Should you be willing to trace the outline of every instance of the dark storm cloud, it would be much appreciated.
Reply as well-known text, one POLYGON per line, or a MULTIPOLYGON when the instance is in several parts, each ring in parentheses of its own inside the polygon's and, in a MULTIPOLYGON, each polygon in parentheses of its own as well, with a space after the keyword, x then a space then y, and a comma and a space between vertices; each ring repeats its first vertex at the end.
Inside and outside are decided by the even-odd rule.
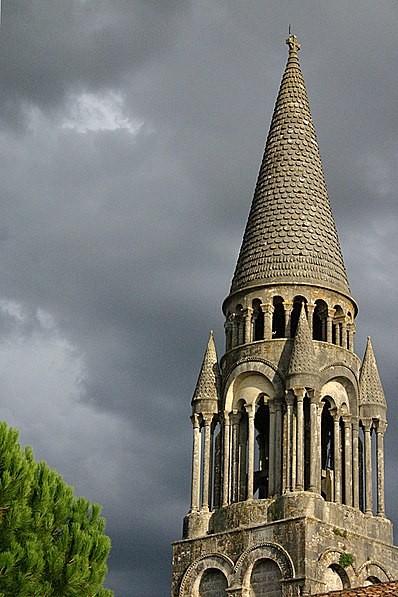
MULTIPOLYGON (((300 57, 318 136, 330 194, 354 297, 358 300, 357 351, 362 357, 366 336, 370 332, 390 404, 390 428, 398 428, 394 415, 396 334, 397 248, 397 4, 386 1, 316 3, 312 0, 273 2, 227 0, 200 2, 74 0, 70 1, 3 1, 3 18, 0 33, 0 149, 1 177, 0 228, 2 416, 21 428, 23 441, 31 443, 39 457, 48 459, 82 495, 103 503, 113 544, 108 582, 118 597, 163 597, 170 593, 170 541, 180 537, 182 518, 188 508, 191 440, 190 401, 210 328, 214 328, 220 356, 224 348, 220 306, 229 289, 277 91, 286 59, 285 39, 289 22, 302 42, 300 57)), ((397 443, 391 431, 387 440, 388 492, 389 515, 396 521, 394 473, 397 443)))

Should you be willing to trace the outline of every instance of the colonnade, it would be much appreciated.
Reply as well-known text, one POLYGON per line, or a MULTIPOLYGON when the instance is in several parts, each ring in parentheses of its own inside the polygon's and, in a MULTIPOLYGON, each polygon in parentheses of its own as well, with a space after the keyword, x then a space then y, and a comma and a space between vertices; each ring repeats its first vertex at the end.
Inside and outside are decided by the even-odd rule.
POLYGON ((259 486, 258 479, 266 477, 266 488, 260 497, 270 497, 296 491, 308 491, 320 494, 327 500, 363 509, 366 514, 384 516, 384 433, 387 425, 379 420, 363 419, 331 407, 325 399, 321 401, 319 391, 301 388, 286 391, 284 398, 266 398, 269 417, 268 435, 265 439, 265 452, 261 456, 261 449, 256 451, 259 436, 255 421, 258 404, 244 404, 241 408, 219 414, 192 414, 193 433, 191 511, 208 511, 237 502, 254 499, 259 486), (328 465, 322 468, 323 449, 322 441, 325 432, 329 433, 333 457, 328 465), (323 409, 327 409, 332 418, 330 429, 325 431, 322 416, 323 409), (374 491, 372 472, 372 443, 374 437, 376 442, 374 463, 376 480, 374 491), (219 431, 216 422, 222 423, 219 431))
MULTIPOLYGON (((257 310, 251 307, 244 308, 239 306, 234 313, 228 315, 224 325, 226 337, 226 351, 230 350, 238 346, 258 340, 270 340, 276 337, 290 338, 294 336, 292 329, 293 313, 297 305, 301 306, 301 302, 293 301, 282 301, 275 304, 258 302, 257 310), (276 325, 275 318, 275 308, 280 306, 283 308, 283 321, 276 325), (261 315, 261 327, 256 323, 261 315)), ((337 309, 329 307, 325 304, 324 310, 320 309, 318 304, 304 302, 310 331, 313 339, 333 343, 349 350, 354 351, 355 324, 350 316, 343 313, 340 307, 337 309), (315 331, 314 316, 319 317, 319 325, 315 331)))

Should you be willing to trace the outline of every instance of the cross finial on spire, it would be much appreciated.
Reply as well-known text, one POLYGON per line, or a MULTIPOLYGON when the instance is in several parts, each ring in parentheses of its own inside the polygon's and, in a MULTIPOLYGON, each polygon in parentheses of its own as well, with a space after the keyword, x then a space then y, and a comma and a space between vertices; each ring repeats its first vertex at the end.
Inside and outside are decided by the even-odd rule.
MULTIPOLYGON (((296 36, 294 34, 290 34, 286 41, 287 45, 289 45, 290 50, 289 53, 292 54, 297 54, 301 47, 296 36)), ((290 27, 289 25, 289 29, 290 31, 290 27)))

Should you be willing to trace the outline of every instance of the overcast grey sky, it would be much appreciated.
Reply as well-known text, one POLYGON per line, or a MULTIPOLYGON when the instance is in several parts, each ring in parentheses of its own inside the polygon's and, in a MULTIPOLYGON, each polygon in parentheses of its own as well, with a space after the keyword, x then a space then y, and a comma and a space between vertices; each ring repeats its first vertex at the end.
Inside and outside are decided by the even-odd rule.
POLYGON ((223 353, 222 301, 228 293, 274 104, 287 55, 286 40, 289 23, 302 44, 300 59, 316 127, 328 186, 352 290, 360 310, 357 320, 356 351, 362 358, 367 334, 371 334, 389 405, 387 443, 387 511, 398 525, 398 436, 396 355, 398 347, 397 284, 398 92, 398 0, 390 0, 60 0, 3 0, 0 34, 0 416, 21 430, 21 439, 32 446, 37 457, 49 461, 79 493, 103 505, 113 546, 107 583, 117 597, 166 597, 170 590, 170 542, 181 537, 181 523, 189 505, 191 435, 190 402, 210 328, 214 328, 219 355, 223 353))

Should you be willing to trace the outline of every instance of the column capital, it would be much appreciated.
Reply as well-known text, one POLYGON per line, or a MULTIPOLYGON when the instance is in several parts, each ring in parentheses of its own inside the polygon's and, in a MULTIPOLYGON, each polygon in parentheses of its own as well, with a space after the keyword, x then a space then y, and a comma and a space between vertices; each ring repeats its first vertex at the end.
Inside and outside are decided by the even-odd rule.
POLYGON ((255 404, 245 404, 244 406, 245 410, 249 417, 250 418, 254 418, 256 410, 256 408, 255 404))
POLYGON ((211 425, 214 415, 214 413, 209 413, 203 412, 205 413, 201 413, 202 417, 203 425, 206 427, 211 425))
POLYGON ((336 311, 335 309, 328 307, 327 314, 328 319, 330 316, 332 319, 336 311))
POLYGON ((194 429, 198 429, 200 425, 199 424, 199 416, 197 413, 193 413, 190 418, 192 422, 193 426, 194 429))
POLYGON ((285 307, 289 307, 293 308, 293 304, 294 305, 293 301, 283 301, 282 303, 285 307))
POLYGON ((270 303, 262 303, 260 306, 260 307, 264 314, 272 314, 274 311, 274 306, 270 303))
POLYGON ((293 387, 292 390, 297 399, 298 403, 300 400, 300 402, 303 401, 306 395, 307 391, 305 387, 293 387))
POLYGON ((322 397, 321 391, 315 388, 308 390, 308 395, 310 399, 311 404, 315 404, 319 406, 321 401, 321 395, 322 397))
POLYGON ((376 433, 380 433, 384 434, 387 428, 387 423, 386 421, 382 421, 378 420, 374 422, 374 426, 376 431, 376 433))
POLYGON ((344 426, 348 426, 352 421, 352 416, 350 414, 346 414, 342 416, 342 420, 344 424, 344 426))
POLYGON ((314 303, 306 303, 307 309, 308 312, 313 311, 315 310, 316 306, 316 304, 314 303))
POLYGON ((286 403, 288 406, 292 406, 294 405, 295 397, 293 390, 286 390, 285 393, 285 399, 286 403))
POLYGON ((253 308, 249 307, 245 307, 247 308, 243 309, 242 313, 245 318, 250 317, 253 313, 253 308))
POLYGON ((362 418, 361 420, 363 427, 366 432, 370 432, 373 426, 373 420, 370 418, 362 418))

